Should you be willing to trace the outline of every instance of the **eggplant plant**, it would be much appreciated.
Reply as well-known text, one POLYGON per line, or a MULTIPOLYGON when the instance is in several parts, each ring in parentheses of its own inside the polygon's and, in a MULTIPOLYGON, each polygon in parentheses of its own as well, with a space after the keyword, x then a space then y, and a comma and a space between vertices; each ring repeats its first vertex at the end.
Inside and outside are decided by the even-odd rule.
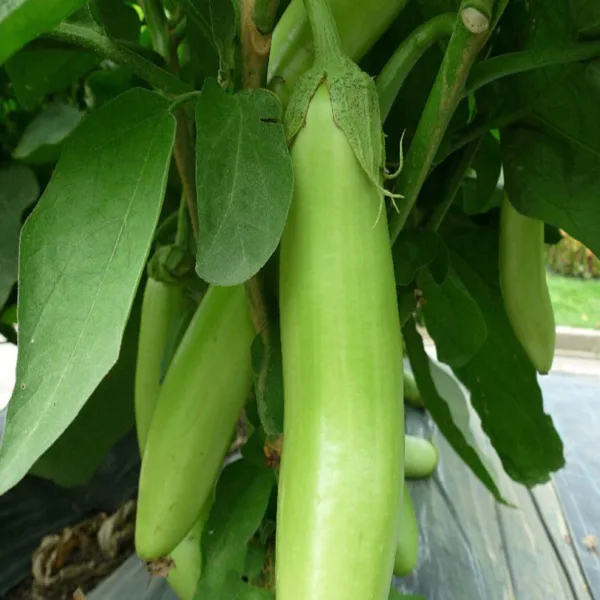
POLYGON ((474 409, 505 474, 529 488, 546 481, 565 464, 562 441, 545 409, 538 378, 551 371, 555 348, 555 323, 545 278, 545 230, 562 229, 600 257, 600 59, 600 13, 589 3, 566 0, 288 0, 15 0, 0 8, 0 335, 18 346, 17 370, 0 447, 0 496, 33 474, 68 489, 88 483, 117 442, 134 430, 141 460, 135 521, 135 550, 150 572, 165 575, 182 600, 236 599, 323 600, 384 600, 398 597, 392 577, 408 575, 418 562, 418 527, 405 479, 431 476, 440 454, 428 440, 405 435, 404 402, 428 411, 441 434, 497 503, 509 505, 498 473, 461 414, 474 409), (425 331, 435 344, 437 357, 467 392, 461 402, 445 397, 424 344, 425 331))

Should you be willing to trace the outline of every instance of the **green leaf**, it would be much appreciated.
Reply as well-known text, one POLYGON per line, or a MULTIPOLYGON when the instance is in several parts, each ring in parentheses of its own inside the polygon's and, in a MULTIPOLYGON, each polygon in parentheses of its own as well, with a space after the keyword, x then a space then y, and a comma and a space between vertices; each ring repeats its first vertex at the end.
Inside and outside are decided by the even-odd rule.
POLYGON ((486 340, 487 332, 485 321, 477 304, 449 264, 449 269, 443 283, 437 284, 428 268, 422 268, 417 275, 418 286, 423 291, 424 297, 423 311, 427 328, 436 345, 438 359, 453 367, 464 366, 479 350, 486 340))
POLYGON ((30 473, 53 481, 63 487, 71 487, 86 484, 101 464, 109 451, 134 425, 134 378, 137 355, 142 295, 139 291, 142 287, 138 291, 124 334, 118 360, 112 369, 108 372, 79 413, 59 438, 37 461, 33 466, 30 473))
POLYGON ((245 560, 244 575, 246 577, 251 581, 259 577, 262 571, 266 553, 264 545, 258 540, 255 537, 248 545, 248 553, 245 560))
POLYGON ((228 82, 230 73, 234 67, 235 55, 236 15, 232 0, 180 0, 188 16, 202 32, 204 37, 211 41, 218 53, 219 59, 219 80, 228 82))
MULTIPOLYGON (((513 204, 522 213, 542 220, 564 230, 600 255, 600 239, 597 234, 600 222, 595 200, 600 194, 600 125, 597 117, 599 96, 584 62, 543 68, 502 79, 490 88, 495 109, 500 102, 504 103, 506 112, 522 111, 526 116, 515 124, 501 130, 502 157, 504 166, 505 188, 513 204)), ((588 14, 584 1, 559 0, 549 3, 542 0, 533 0, 527 3, 510 3, 498 41, 510 50, 534 50, 539 56, 578 41, 577 30, 583 23, 580 19, 583 15, 590 18, 589 24, 595 28, 593 15, 588 14)))
POLYGON ((4 63, 8 57, 32 40, 53 27, 85 4, 87 0, 4 0, 0 8, 0 64, 4 63))
POLYGON ((207 37, 204 30, 197 25, 193 20, 188 20, 186 28, 186 38, 184 42, 189 48, 188 52, 189 56, 188 62, 182 68, 182 75, 187 75, 186 80, 191 80, 197 89, 201 89, 206 78, 218 78, 220 70, 220 64, 219 53, 212 40, 212 37, 207 37))
POLYGON ((85 114, 75 107, 67 104, 57 102, 44 107, 40 113, 30 122, 24 130, 18 144, 13 153, 13 158, 32 164, 40 164, 57 161, 64 141, 75 129, 85 114))
POLYGON ((551 473, 564 466, 563 445, 550 416, 544 412, 542 396, 534 369, 514 334, 505 313, 499 284, 498 265, 498 234, 496 228, 470 228, 463 231, 455 230, 445 238, 450 248, 453 268, 479 307, 486 323, 488 335, 485 342, 477 354, 464 366, 453 370, 471 392, 471 402, 481 419, 483 429, 492 443, 510 477, 516 481, 530 486, 548 481, 551 473))
POLYGON ((139 41, 141 23, 138 14, 132 5, 125 3, 124 0, 91 0, 89 6, 91 14, 94 20, 99 26, 103 28, 107 35, 112 38, 135 42, 139 41))
POLYGON ((254 466, 242 459, 225 468, 220 477, 217 486, 215 503, 204 531, 202 542, 205 565, 195 596, 196 600, 222 600, 226 598, 237 598, 243 587, 241 577, 243 573, 248 549, 248 542, 257 530, 265 513, 274 483, 274 478, 272 472, 254 466))
POLYGON ((572 3, 575 7, 574 13, 577 25, 579 37, 586 39, 598 39, 600 36, 600 8, 598 4, 594 2, 590 2, 583 0, 579 0, 572 3))
POLYGON ((433 262, 438 252, 438 243, 439 239, 436 233, 427 231, 403 230, 398 237, 392 249, 394 264, 394 269, 396 285, 401 286, 408 286, 414 279, 418 270, 433 262))
POLYGON ((293 190, 293 173, 281 119, 281 104, 275 95, 264 89, 246 91, 235 95, 227 95, 214 80, 208 79, 196 105, 197 149, 197 180, 200 239, 195 270, 201 278, 216 285, 234 285, 244 282, 258 272, 275 250, 279 242, 291 202, 293 190))
POLYGON ((411 366, 426 407, 444 437, 465 463, 499 502, 506 503, 501 487, 499 478, 486 458, 485 452, 480 448, 471 429, 469 411, 466 398, 462 390, 455 380, 427 356, 420 336, 416 329, 414 321, 410 320, 402 329, 411 366))
POLYGON ((36 107, 46 94, 62 91, 82 76, 89 72, 100 62, 100 58, 93 54, 79 49, 63 48, 26 48, 14 55, 6 64, 6 69, 13 85, 16 98, 24 107, 30 109, 36 107))
POLYGON ((21 230, 21 220, 24 210, 38 198, 39 188, 35 174, 31 169, 23 165, 12 164, 0 170, 0 308, 4 305, 14 284, 17 280, 18 266, 19 235, 21 230))
POLYGON ((150 246, 163 199, 175 130, 175 122, 167 99, 146 90, 135 89, 102 107, 86 118, 66 145, 52 178, 36 209, 25 223, 21 237, 19 275, 19 349, 16 384, 9 406, 4 442, 0 452, 0 493, 12 487, 56 440, 73 420, 102 379, 117 360, 124 330, 150 246))

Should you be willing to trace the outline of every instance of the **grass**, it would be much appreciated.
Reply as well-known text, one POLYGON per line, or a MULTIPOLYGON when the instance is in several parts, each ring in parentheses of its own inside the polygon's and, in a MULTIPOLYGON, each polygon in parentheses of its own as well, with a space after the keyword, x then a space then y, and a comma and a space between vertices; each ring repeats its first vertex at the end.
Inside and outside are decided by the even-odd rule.
POLYGON ((564 326, 581 327, 595 329, 600 329, 600 280, 588 280, 566 277, 548 272, 548 285, 554 309, 556 324, 564 326))

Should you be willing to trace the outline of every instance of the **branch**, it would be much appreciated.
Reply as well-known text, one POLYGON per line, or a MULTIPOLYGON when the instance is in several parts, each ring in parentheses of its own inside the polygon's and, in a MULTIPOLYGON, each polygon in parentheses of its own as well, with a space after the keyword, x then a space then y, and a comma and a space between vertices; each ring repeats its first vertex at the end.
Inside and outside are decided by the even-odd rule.
MULTIPOLYGON (((456 24, 434 84, 424 109, 405 161, 403 170, 399 177, 398 188, 404 195, 404 199, 398 212, 390 218, 390 236, 393 244, 403 227, 417 199, 450 121, 462 97, 466 79, 480 51, 488 40, 491 29, 475 34, 465 26, 462 19, 457 19, 456 24)), ((461 13, 469 3, 464 0, 461 6, 461 13)))
MULTIPOLYGON (((241 21, 242 25, 241 34, 242 56, 242 80, 244 89, 256 89, 266 85, 268 63, 271 45, 271 33, 274 26, 279 0, 241 0, 241 21)), ((265 287, 265 278, 263 273, 259 272, 246 282, 246 289, 250 302, 250 312, 255 330, 262 340, 264 350, 258 376, 258 385, 257 394, 264 398, 266 382, 270 364, 273 359, 272 331, 269 322, 273 312, 269 307, 265 287)))
MULTIPOLYGON (((183 189, 183 194, 186 202, 195 242, 197 247, 199 239, 199 229, 197 209, 196 169, 195 146, 191 122, 188 117, 187 108, 181 104, 196 92, 188 92, 174 101, 173 108, 177 123, 173 153, 183 189)), ((176 75, 180 72, 177 51, 177 42, 173 37, 160 0, 144 0, 144 8, 149 11, 146 15, 148 25, 155 49, 163 55, 171 72, 176 75)))
POLYGON ((174 148, 174 156, 182 185, 196 244, 197 246, 199 239, 199 228, 197 208, 197 195, 195 171, 196 167, 195 154, 195 146, 186 111, 185 106, 180 106, 175 112, 177 123, 174 148))
POLYGON ((171 95, 176 95, 188 92, 192 90, 191 86, 122 45, 93 30, 89 27, 63 22, 43 36, 53 39, 77 45, 90 50, 105 57, 118 64, 129 68, 134 74, 147 82, 155 88, 171 95))
POLYGON ((379 99, 381 119, 385 121, 394 102, 408 75, 418 61, 431 46, 437 42, 452 35, 456 19, 456 15, 452 13, 445 13, 437 16, 424 23, 412 32, 401 44, 383 68, 377 77, 376 84, 379 99))
POLYGON ((279 0, 241 0, 241 39, 243 72, 242 76, 243 88, 248 89, 253 89, 265 86, 266 82, 268 62, 271 45, 271 38, 278 6, 279 0))

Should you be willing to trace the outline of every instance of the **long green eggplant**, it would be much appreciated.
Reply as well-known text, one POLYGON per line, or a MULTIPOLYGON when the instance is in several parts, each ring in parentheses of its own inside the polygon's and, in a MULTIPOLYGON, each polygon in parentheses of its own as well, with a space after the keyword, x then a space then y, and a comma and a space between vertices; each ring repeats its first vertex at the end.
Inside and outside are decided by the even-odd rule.
POLYGON ((345 135, 334 123, 328 88, 322 84, 311 100, 305 124, 290 148, 296 180, 292 206, 282 241, 280 260, 280 305, 284 384, 284 436, 277 521, 276 587, 278 600, 382 600, 387 597, 396 547, 396 523, 403 481, 403 438, 402 346, 391 253, 385 216, 377 217, 382 198, 357 161, 345 135))
POLYGON ((416 408, 424 408, 424 403, 417 385, 414 375, 409 371, 405 370, 403 376, 404 399, 406 403, 416 408))
POLYGON ((409 486, 405 486, 402 505, 401 504, 399 533, 395 558, 394 571, 394 575, 399 576, 405 576, 411 573, 417 565, 418 557, 418 527, 413 504, 408 487, 409 486))
POLYGON ((168 581, 180 600, 194 600, 196 590, 202 571, 202 563, 201 540, 205 525, 210 513, 214 500, 214 487, 213 493, 209 495, 200 515, 193 526, 191 530, 172 552, 170 556, 174 564, 167 577, 168 581))
MULTIPOLYGON (((193 302, 186 295, 182 287, 162 282, 149 276, 145 286, 142 307, 135 377, 135 416, 139 447, 144 449, 147 435, 158 397, 162 379, 166 369, 165 359, 167 347, 179 320, 185 320, 187 315, 193 315, 193 302)), ((186 323, 182 321, 181 326, 186 328, 189 318, 186 323)))
POLYGON ((148 561, 170 554, 191 529, 198 518, 212 490, 238 417, 250 390, 252 382, 250 348, 255 333, 249 314, 244 286, 226 288, 213 286, 206 293, 176 352, 161 389, 147 438, 140 478, 135 542, 138 555, 148 561))
POLYGON ((544 237, 544 222, 531 218, 517 211, 505 194, 501 208, 499 265, 501 289, 506 313, 517 338, 536 370, 543 374, 549 373, 552 365, 555 351, 556 335, 554 314, 546 280, 544 237))
POLYGON ((409 435, 405 435, 405 478, 410 479, 425 478, 432 475, 439 461, 439 450, 428 440, 420 437, 409 435))

